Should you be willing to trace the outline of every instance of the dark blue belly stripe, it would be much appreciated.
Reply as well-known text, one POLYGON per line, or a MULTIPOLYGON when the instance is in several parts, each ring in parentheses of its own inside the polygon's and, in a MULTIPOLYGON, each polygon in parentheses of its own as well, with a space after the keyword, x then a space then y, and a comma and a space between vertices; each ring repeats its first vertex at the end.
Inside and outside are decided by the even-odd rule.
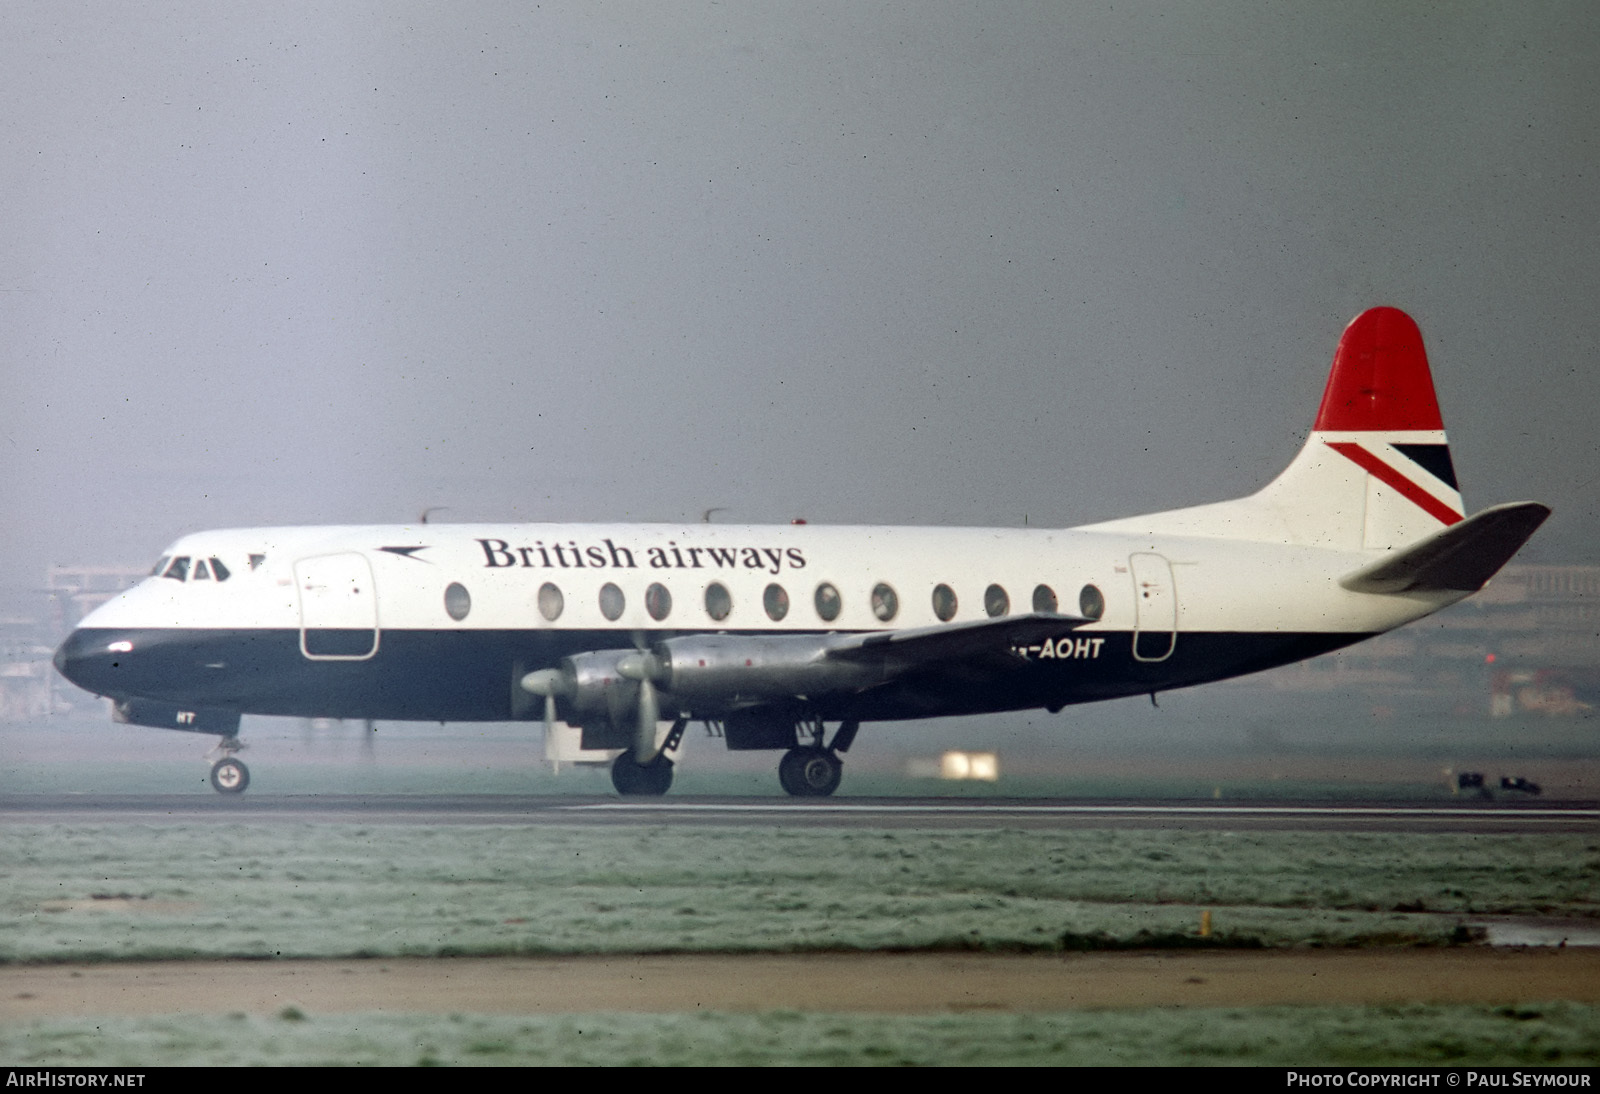
MULTIPOLYGON (((617 631, 383 630, 372 655, 372 631, 357 631, 346 637, 324 635, 306 657, 300 630, 105 630, 76 631, 57 655, 57 665, 80 686, 115 699, 140 698, 269 715, 397 720, 492 721, 543 718, 543 704, 517 687, 522 675, 577 652, 619 648, 617 631), (114 642, 131 642, 131 652, 108 652, 114 642)), ((837 697, 815 706, 824 717, 893 720, 1062 706, 1185 687, 1302 660, 1371 637, 1354 633, 1180 633, 1169 657, 1155 662, 1135 659, 1131 632, 1095 632, 1093 649, 1062 643, 1062 655, 1022 659, 1007 650, 967 661, 930 663, 864 694, 837 697)), ((649 634, 647 640, 672 637, 675 631, 649 634)))

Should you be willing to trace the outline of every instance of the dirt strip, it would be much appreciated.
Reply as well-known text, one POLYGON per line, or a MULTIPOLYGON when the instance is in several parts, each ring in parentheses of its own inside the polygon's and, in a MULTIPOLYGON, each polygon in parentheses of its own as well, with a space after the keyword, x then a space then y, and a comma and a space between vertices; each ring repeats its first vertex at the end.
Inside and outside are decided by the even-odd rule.
POLYGON ((754 1011, 781 1009, 917 1014, 979 1010, 1034 1011, 1155 1006, 1243 1006, 1280 1004, 1509 1003, 1564 1000, 1600 1003, 1600 949, 1495 950, 1489 949, 1263 952, 1168 952, 1029 956, 970 954, 698 955, 300 961, 208 961, 0 967, 0 1022, 43 1017, 278 1012, 291 1005, 307 1012, 511 1013, 754 1011))

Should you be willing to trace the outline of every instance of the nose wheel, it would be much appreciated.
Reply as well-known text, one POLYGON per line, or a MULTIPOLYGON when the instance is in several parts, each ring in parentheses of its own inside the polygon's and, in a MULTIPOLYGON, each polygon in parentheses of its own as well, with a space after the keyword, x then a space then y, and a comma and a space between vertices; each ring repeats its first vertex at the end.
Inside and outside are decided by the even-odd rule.
POLYGON ((224 757, 216 762, 211 768, 210 777, 211 784, 217 792, 225 794, 240 794, 248 787, 250 778, 248 769, 242 761, 232 757, 224 757))
POLYGON ((210 773, 210 783, 218 793, 229 795, 242 794, 248 786, 250 779, 248 767, 235 756, 244 746, 237 736, 220 737, 212 755, 219 751, 223 754, 212 766, 210 773))

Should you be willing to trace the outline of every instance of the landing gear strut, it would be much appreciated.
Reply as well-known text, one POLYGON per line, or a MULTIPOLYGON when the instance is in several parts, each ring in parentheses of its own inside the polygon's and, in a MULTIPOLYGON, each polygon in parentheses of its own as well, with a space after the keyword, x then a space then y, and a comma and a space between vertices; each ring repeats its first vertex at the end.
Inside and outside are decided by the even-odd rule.
POLYGON ((237 736, 220 739, 217 747, 225 754, 213 764, 210 773, 210 782, 216 791, 223 794, 242 794, 248 786, 250 779, 248 767, 233 755, 243 747, 237 736))

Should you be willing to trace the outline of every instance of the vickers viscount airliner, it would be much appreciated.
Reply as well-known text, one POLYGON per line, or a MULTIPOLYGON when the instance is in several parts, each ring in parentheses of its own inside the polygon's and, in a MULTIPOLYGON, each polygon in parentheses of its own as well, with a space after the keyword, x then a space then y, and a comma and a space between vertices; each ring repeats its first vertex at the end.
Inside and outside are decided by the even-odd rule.
POLYGON ((241 714, 452 722, 526 720, 580 727, 584 749, 618 749, 611 776, 621 794, 660 795, 670 787, 675 753, 690 722, 706 721, 730 749, 780 751, 779 779, 790 795, 830 795, 840 783, 843 755, 865 723, 1063 706, 1180 688, 1267 669, 1336 649, 1417 620, 1479 590, 1549 515, 1546 506, 1524 501, 1465 515, 1419 330, 1403 311, 1375 307, 1345 329, 1308 441, 1283 473, 1250 497, 1067 529, 683 525, 420 525, 231 529, 186 535, 168 548, 146 580, 89 614, 56 653, 56 666, 72 682, 111 699, 120 722, 217 735, 223 748, 211 781, 223 793, 243 790, 249 774, 236 757, 241 714))

